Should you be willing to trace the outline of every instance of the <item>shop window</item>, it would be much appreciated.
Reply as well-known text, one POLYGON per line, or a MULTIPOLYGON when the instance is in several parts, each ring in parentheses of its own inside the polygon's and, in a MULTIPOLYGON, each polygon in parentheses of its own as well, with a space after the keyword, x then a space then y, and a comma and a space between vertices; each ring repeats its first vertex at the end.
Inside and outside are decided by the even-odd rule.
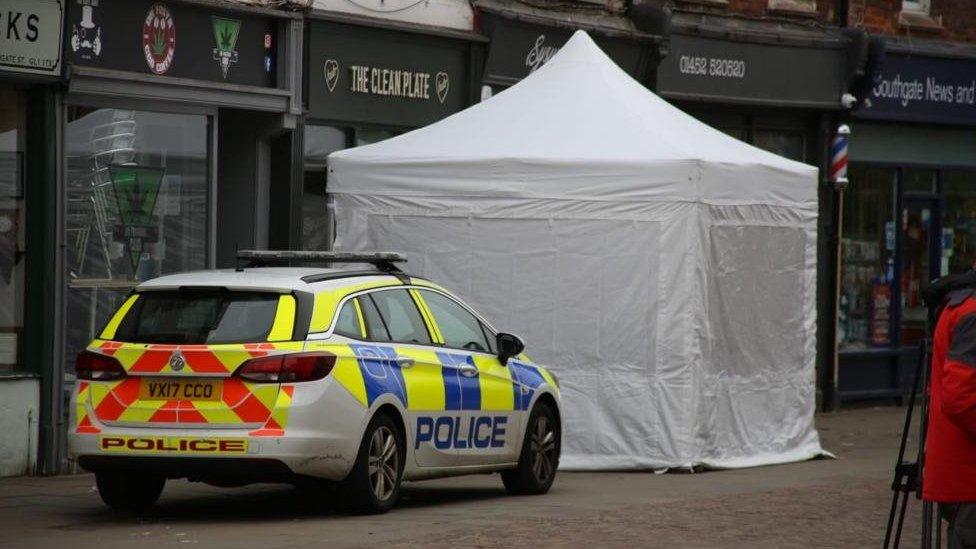
POLYGON ((942 182, 943 190, 943 213, 941 263, 940 270, 942 275, 960 273, 972 267, 976 261, 976 171, 960 170, 948 170, 943 172, 942 182))
POLYGON ((934 193, 936 189, 936 173, 934 170, 912 169, 902 169, 902 183, 904 192, 913 193, 934 193))
POLYGON ((327 199, 327 156, 333 152, 353 146, 361 146, 375 143, 399 135, 402 131, 385 129, 306 125, 304 136, 305 145, 302 238, 303 248, 311 250, 328 250, 331 246, 334 234, 333 217, 327 199))
POLYGON ((895 209, 896 169, 852 165, 849 174, 851 186, 845 197, 841 257, 840 309, 839 314, 839 349, 844 350, 857 350, 891 346, 892 342, 893 286, 894 279, 896 238, 895 209))
POLYGON ((941 247, 937 237, 941 236, 939 221, 935 216, 938 200, 934 197, 914 197, 906 195, 903 199, 901 218, 901 228, 900 309, 901 313, 900 346, 911 346, 918 345, 924 337, 927 319, 927 311, 922 297, 926 288, 931 280, 938 276, 936 253, 941 247))
POLYGON ((326 197, 327 169, 327 157, 331 153, 348 147, 350 129, 338 127, 306 125, 304 135, 304 177, 302 235, 303 248, 310 250, 327 250, 331 244, 331 217, 327 214, 328 208, 326 197))
POLYGON ((930 4, 930 0, 902 0, 902 10, 910 12, 929 13, 930 4))
POLYGON ((68 365, 70 370, 74 354, 96 335, 122 297, 140 282, 163 274, 206 268, 208 252, 209 178, 208 116, 105 108, 70 107, 65 141, 67 161, 64 232, 67 313, 66 338, 68 365))
POLYGON ((726 127, 719 127, 715 129, 717 129, 728 135, 737 139, 744 142, 748 142, 748 130, 744 128, 726 127))
POLYGON ((791 12, 810 13, 816 11, 816 0, 768 0, 768 6, 770 10, 775 11, 791 12))
POLYGON ((356 146, 361 146, 376 143, 396 136, 404 132, 394 130, 362 128, 356 130, 356 146))
POLYGON ((0 375, 18 372, 24 364, 22 355, 25 281, 24 277, 25 225, 26 220, 24 196, 26 109, 24 93, 16 90, 0 88, 0 375))
POLYGON ((804 137, 802 132, 797 131, 758 129, 754 133, 754 144, 755 146, 783 157, 798 161, 804 161, 805 156, 804 151, 804 137))

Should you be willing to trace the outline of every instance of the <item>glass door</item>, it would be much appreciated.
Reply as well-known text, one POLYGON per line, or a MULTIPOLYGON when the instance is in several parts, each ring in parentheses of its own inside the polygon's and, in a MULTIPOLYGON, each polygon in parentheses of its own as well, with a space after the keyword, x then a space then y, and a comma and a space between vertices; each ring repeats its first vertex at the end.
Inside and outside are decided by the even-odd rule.
POLYGON ((938 198, 932 197, 915 197, 905 196, 901 214, 901 268, 900 301, 901 307, 900 342, 902 346, 917 346, 925 336, 926 322, 926 310, 922 297, 922 291, 929 285, 930 281, 939 276, 941 268, 941 233, 938 198))

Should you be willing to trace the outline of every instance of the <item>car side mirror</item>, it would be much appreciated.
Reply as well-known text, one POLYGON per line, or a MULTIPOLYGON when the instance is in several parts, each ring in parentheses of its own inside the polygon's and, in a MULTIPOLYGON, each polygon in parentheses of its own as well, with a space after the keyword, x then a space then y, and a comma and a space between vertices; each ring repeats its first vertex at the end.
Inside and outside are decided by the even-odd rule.
POLYGON ((522 353, 525 347, 524 343, 520 337, 513 334, 501 332, 496 335, 496 346, 498 350, 498 358, 502 365, 507 365, 509 359, 522 353))

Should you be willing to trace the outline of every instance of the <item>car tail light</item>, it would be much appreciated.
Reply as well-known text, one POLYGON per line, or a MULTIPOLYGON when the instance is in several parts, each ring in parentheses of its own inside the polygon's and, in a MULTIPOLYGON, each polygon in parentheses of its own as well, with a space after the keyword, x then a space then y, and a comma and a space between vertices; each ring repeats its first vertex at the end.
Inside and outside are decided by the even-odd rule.
POLYGON ((259 383, 283 383, 312 381, 322 379, 330 373, 335 364, 336 356, 328 353, 304 353, 300 354, 291 354, 263 357, 249 360, 243 364, 235 371, 234 376, 249 381, 259 383))
POLYGON ((126 372, 119 361, 112 357, 85 350, 76 355, 75 370, 78 379, 97 381, 107 381, 119 379, 126 376, 126 372))

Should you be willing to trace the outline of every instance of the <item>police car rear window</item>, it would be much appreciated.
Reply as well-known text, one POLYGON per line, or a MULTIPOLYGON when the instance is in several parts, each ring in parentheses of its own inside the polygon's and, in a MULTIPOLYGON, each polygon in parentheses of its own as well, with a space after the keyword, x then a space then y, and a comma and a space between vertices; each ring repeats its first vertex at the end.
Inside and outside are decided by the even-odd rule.
POLYGON ((279 300, 279 294, 260 292, 234 292, 215 290, 211 291, 158 291, 141 293, 120 324, 114 339, 120 341, 144 343, 204 344, 265 342, 274 322, 279 300))

